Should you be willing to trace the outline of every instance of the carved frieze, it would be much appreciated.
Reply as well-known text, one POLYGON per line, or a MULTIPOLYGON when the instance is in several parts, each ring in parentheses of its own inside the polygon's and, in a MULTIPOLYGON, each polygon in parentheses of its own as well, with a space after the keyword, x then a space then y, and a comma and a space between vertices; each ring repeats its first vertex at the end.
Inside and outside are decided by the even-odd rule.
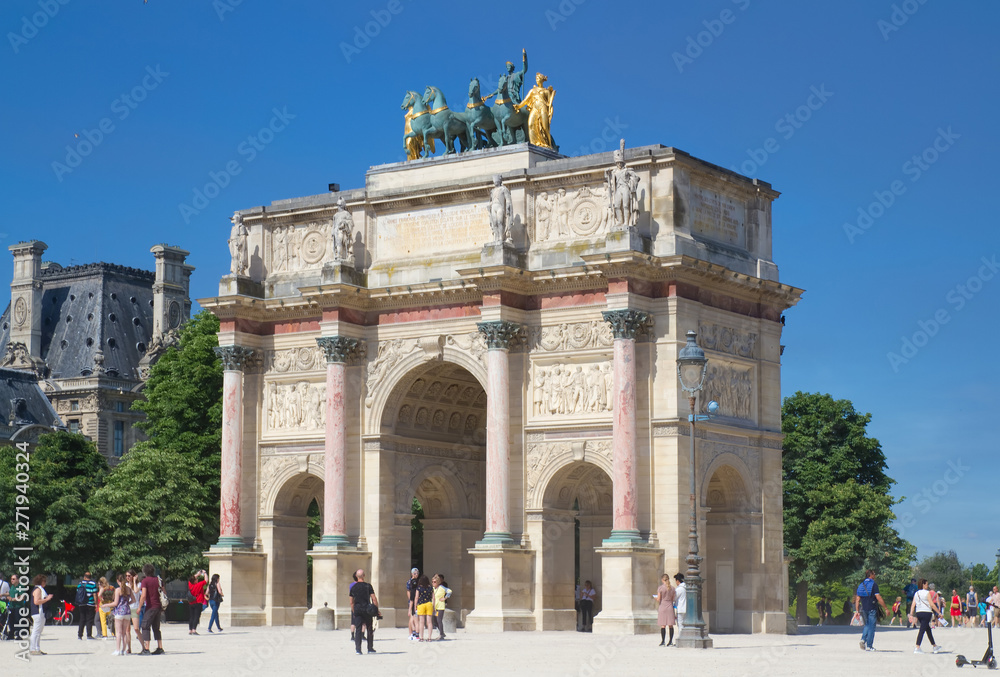
POLYGON ((324 429, 325 423, 325 383, 311 383, 304 380, 292 383, 280 384, 270 381, 265 387, 264 409, 266 414, 267 431, 289 430, 296 431, 324 429))
POLYGON ((757 350, 758 334, 750 332, 740 332, 731 328, 716 324, 707 323, 699 325, 698 342, 702 348, 726 353, 740 357, 752 359, 757 359, 758 355, 757 350))
POLYGON ((607 322, 599 320, 593 320, 589 322, 561 323, 563 324, 529 328, 528 332, 529 348, 534 351, 557 351, 578 350, 609 347, 613 345, 613 337, 611 329, 607 322))
POLYGON ((365 401, 366 407, 371 407, 374 400, 374 394, 392 367, 403 357, 418 349, 420 345, 419 339, 409 339, 399 338, 395 339, 379 342, 375 358, 369 362, 366 373, 367 396, 365 401))
POLYGON ((707 403, 713 400, 719 403, 719 415, 749 421, 753 420, 752 409, 753 377, 751 368, 732 365, 720 365, 709 362, 707 369, 705 382, 701 396, 702 410, 706 411, 707 403))
POLYGON ((536 417, 595 414, 611 413, 613 404, 612 373, 610 360, 606 362, 586 364, 557 364, 549 366, 534 365, 531 376, 532 414, 536 417))
POLYGON ((486 358, 487 346, 485 338, 479 331, 464 334, 452 335, 448 335, 445 340, 446 345, 454 347, 471 355, 474 359, 478 361, 485 367, 487 362, 486 358))
POLYGON ((536 194, 534 202, 535 228, 534 241, 542 242, 589 237, 600 237, 606 235, 610 224, 613 220, 608 203, 608 185, 604 183, 567 189, 561 187, 553 192, 541 192, 536 194))
POLYGON ((268 372, 285 373, 304 371, 320 371, 326 368, 322 350, 318 345, 279 350, 271 351, 266 362, 268 372))
POLYGON ((273 225, 270 230, 270 255, 268 273, 296 272, 306 268, 317 267, 332 253, 328 244, 332 242, 332 219, 301 224, 273 225))

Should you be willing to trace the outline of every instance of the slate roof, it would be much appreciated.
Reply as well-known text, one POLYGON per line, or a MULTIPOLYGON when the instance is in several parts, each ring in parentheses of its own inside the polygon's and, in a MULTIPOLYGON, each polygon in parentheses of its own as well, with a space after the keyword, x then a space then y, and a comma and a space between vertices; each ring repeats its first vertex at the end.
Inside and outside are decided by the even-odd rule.
POLYGON ((9 440, 20 430, 30 426, 39 425, 50 429, 64 426, 31 372, 20 370, 0 368, 0 439, 9 440))
MULTIPOLYGON (((79 377, 94 372, 96 351, 101 348, 104 358, 104 366, 109 376, 138 380, 138 366, 151 340, 153 331, 153 272, 107 263, 96 263, 69 267, 48 266, 42 269, 40 279, 43 289, 41 308, 41 357, 49 367, 49 376, 54 379, 79 377)), ((4 352, 9 341, 9 318, 10 304, 0 318, 0 355, 4 352)))

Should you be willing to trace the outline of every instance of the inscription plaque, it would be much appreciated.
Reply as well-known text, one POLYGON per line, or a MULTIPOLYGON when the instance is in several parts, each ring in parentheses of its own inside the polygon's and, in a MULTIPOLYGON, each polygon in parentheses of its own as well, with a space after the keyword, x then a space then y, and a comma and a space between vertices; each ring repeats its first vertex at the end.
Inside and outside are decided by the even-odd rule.
POLYGON ((699 186, 692 186, 692 231, 705 237, 745 249, 745 205, 739 200, 699 186))
POLYGON ((486 204, 450 206, 379 216, 377 220, 378 259, 406 258, 434 254, 443 254, 480 248, 492 238, 486 204))

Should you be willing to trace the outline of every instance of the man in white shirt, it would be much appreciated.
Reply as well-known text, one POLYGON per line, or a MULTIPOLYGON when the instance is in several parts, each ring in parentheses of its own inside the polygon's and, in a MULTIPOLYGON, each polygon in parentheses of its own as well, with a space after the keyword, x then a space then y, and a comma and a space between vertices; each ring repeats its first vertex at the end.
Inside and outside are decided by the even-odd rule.
POLYGON ((676 573, 674 579, 677 585, 675 590, 678 633, 683 630, 683 626, 686 614, 686 585, 684 581, 685 576, 681 573, 676 573))

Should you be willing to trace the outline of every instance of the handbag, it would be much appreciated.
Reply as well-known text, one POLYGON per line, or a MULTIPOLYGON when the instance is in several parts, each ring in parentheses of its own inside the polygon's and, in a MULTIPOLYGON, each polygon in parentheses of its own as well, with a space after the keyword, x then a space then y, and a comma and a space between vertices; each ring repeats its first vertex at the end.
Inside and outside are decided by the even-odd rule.
POLYGON ((159 591, 159 597, 162 609, 165 611, 169 603, 169 599, 164 590, 162 580, 160 577, 157 577, 159 585, 158 587, 159 591))

